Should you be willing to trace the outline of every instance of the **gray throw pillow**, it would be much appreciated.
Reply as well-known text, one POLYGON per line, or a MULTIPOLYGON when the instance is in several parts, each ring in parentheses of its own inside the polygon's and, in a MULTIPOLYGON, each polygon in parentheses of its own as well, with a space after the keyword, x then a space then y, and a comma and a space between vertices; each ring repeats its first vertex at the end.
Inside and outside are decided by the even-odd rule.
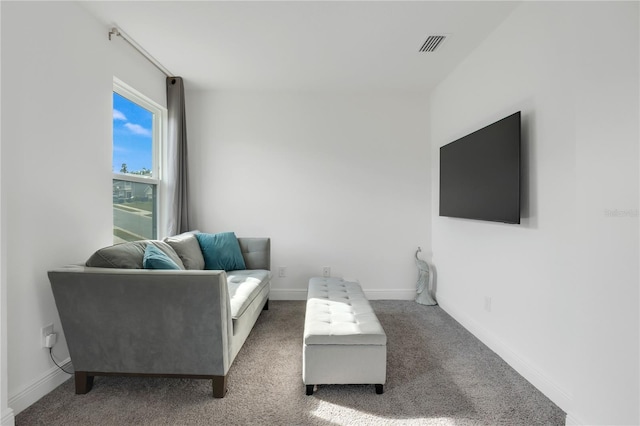
POLYGON ((164 253, 182 269, 185 268, 180 258, 169 244, 161 241, 151 240, 141 240, 117 244, 99 249, 87 260, 86 266, 91 267, 134 269, 143 269, 143 262, 145 250, 148 244, 152 244, 164 253))
POLYGON ((179 257, 184 265, 185 268, 189 270, 203 270, 205 266, 205 261, 198 241, 194 234, 200 231, 192 231, 166 238, 162 240, 172 247, 179 257))

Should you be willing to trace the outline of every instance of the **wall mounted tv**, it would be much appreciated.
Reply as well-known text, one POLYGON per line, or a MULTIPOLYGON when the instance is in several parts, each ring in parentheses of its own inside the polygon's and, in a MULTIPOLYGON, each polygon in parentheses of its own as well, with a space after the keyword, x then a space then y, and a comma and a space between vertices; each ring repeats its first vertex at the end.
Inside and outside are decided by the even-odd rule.
POLYGON ((521 113, 517 112, 511 115, 446 145, 440 147, 440 193, 439 212, 441 216, 520 224, 520 147, 521 113))

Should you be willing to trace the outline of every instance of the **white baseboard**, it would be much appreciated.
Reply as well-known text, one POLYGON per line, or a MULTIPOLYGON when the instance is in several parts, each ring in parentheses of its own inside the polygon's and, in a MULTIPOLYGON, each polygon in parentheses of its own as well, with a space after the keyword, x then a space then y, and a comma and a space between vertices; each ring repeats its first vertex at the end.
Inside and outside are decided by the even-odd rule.
POLYGON ((307 289, 273 289, 273 287, 270 291, 269 298, 271 300, 283 300, 287 301, 300 300, 306 300, 307 293, 307 289))
POLYGON ((3 426, 15 426, 15 418, 13 410, 9 408, 5 411, 7 412, 2 413, 2 416, 0 420, 0 425, 3 426))
POLYGON ((567 416, 565 425, 568 426, 582 426, 587 424, 574 415, 570 413, 567 413, 567 416))
MULTIPOLYGON (((16 415, 37 401, 44 396, 52 391, 71 377, 70 375, 62 371, 57 367, 54 366, 43 374, 40 378, 36 379, 13 395, 9 397, 8 404, 16 415)), ((70 358, 66 358, 60 365, 68 371, 72 369, 70 358)), ((4 418, 2 425, 4 426, 4 418)))
MULTIPOLYGON (((444 298, 440 297, 438 300, 440 307, 457 321, 498 355, 528 381, 564 411, 568 412, 569 407, 571 407, 572 399, 569 393, 539 370, 522 356, 488 330, 466 314, 458 310, 444 298)), ((577 420, 574 416, 571 420, 577 420)), ((578 425, 582 423, 570 423, 578 425)), ((569 420, 567 417, 567 425, 569 420)))
MULTIPOLYGON (((366 297, 370 300, 412 300, 416 297, 416 292, 414 289, 406 290, 368 290, 364 290, 366 297)), ((270 291, 270 300, 306 300, 307 294, 307 289, 276 289, 272 288, 270 291)))

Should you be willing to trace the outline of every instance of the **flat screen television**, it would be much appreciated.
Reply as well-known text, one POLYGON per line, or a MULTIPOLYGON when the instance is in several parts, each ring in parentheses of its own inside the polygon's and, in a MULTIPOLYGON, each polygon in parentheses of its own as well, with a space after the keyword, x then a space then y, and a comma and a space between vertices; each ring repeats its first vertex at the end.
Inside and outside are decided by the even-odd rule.
POLYGON ((439 210, 440 216, 454 217, 516 224, 520 224, 520 147, 521 113, 517 112, 440 148, 440 177, 439 210))

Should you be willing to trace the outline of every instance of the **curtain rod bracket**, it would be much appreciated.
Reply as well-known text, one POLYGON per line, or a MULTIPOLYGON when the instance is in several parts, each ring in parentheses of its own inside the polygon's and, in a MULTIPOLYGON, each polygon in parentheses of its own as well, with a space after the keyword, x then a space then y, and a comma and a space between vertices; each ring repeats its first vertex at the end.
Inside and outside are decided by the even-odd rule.
POLYGON ((120 33, 116 27, 113 27, 109 33, 108 34, 109 40, 112 40, 112 35, 119 36, 120 36, 120 33))

